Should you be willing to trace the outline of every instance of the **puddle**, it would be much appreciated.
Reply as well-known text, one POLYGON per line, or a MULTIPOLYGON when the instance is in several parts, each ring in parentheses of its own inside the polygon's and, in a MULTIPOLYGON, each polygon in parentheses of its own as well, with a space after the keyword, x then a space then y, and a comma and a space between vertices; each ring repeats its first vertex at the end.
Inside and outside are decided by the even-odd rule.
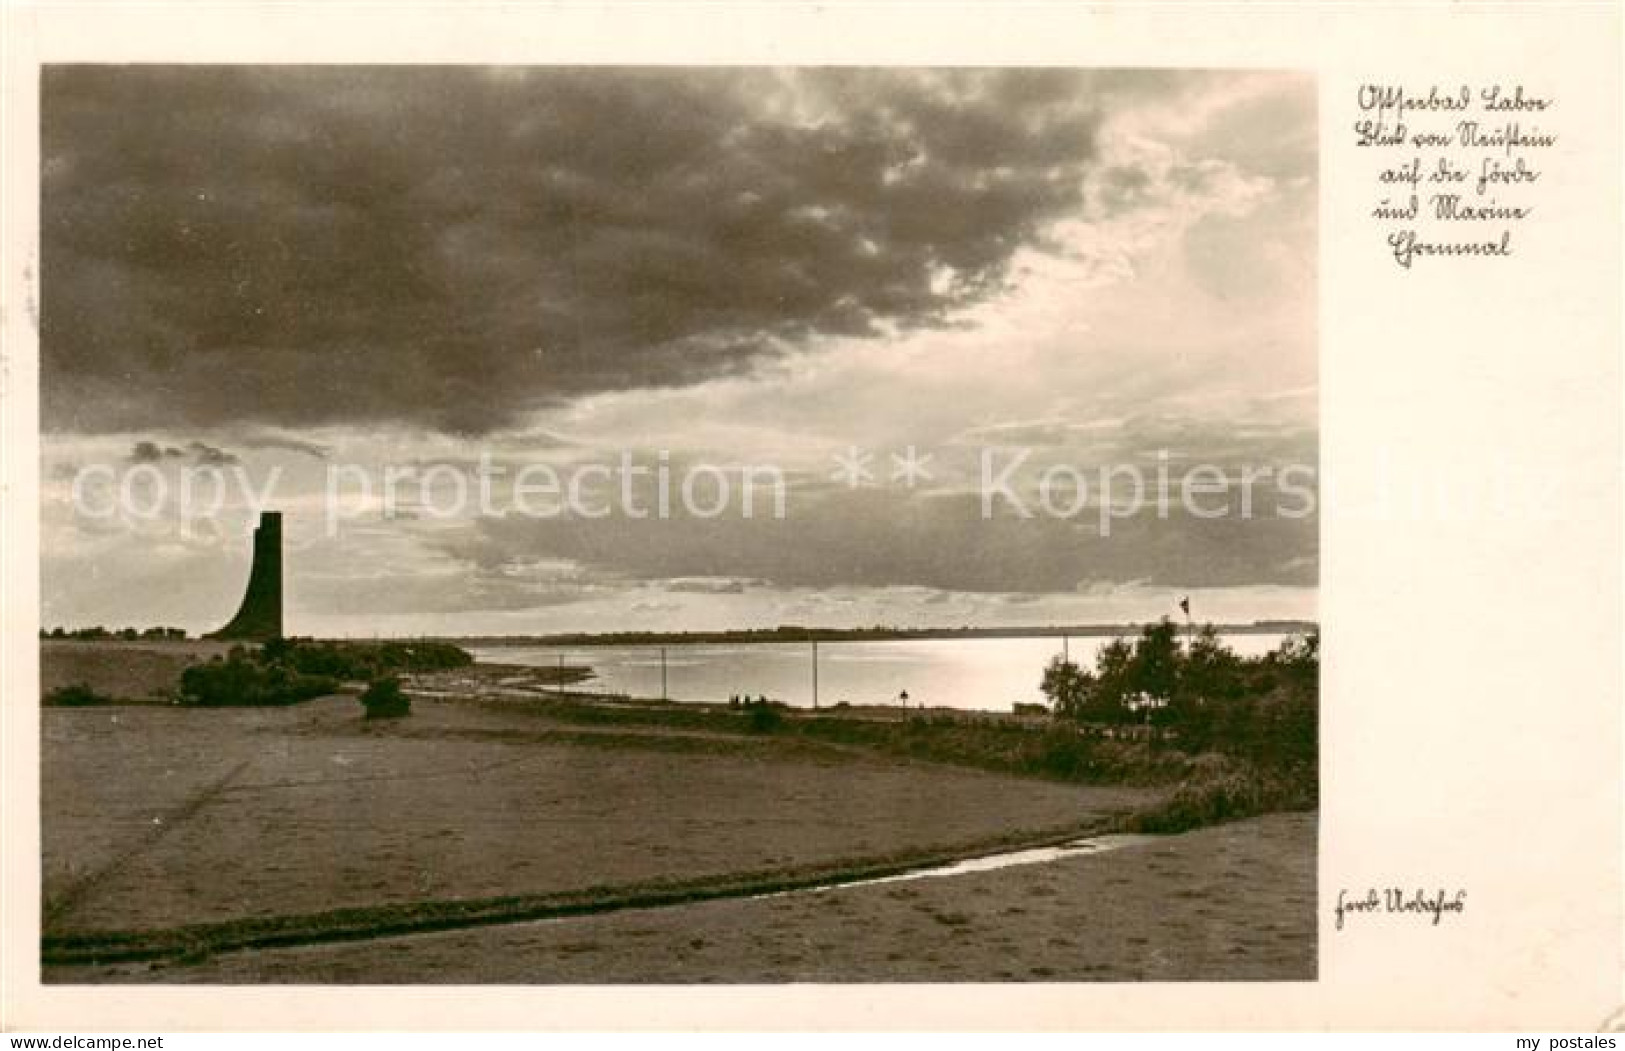
POLYGON ((965 859, 945 864, 882 877, 855 879, 765 895, 760 897, 776 897, 790 894, 817 893, 847 888, 963 875, 1043 863, 1074 857, 1098 854, 1157 841, 1161 837, 1145 834, 1112 834, 1087 838, 1052 847, 1026 849, 965 859))
MULTIPOLYGON (((1158 841, 1166 837, 1138 834, 1108 834, 1075 840, 1058 846, 1017 850, 968 858, 882 877, 859 878, 766 893, 723 894, 694 901, 643 905, 629 904, 605 911, 669 908, 715 900, 759 900, 797 894, 824 893, 853 887, 957 876, 1044 863, 1075 857, 1090 856, 1158 841)), ((450 923, 418 930, 381 931, 368 935, 352 931, 343 936, 348 940, 390 940, 440 936, 482 926, 554 926, 584 919, 584 914, 489 919, 466 923, 450 923)), ((332 940, 318 931, 304 938, 283 942, 285 946, 316 944, 332 940)), ((257 950, 251 945, 221 944, 211 951, 216 955, 257 950)), ((154 959, 171 955, 160 948, 150 954, 154 959)))

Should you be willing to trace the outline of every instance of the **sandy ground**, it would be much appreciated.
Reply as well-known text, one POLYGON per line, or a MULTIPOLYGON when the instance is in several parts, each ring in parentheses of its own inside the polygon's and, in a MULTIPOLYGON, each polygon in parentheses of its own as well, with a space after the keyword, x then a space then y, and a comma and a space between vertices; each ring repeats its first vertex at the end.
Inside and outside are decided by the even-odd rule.
POLYGON ((540 893, 821 864, 959 844, 1021 831, 1066 831, 1145 803, 1145 791, 1071 786, 898 760, 768 738, 659 734, 596 734, 549 726, 535 716, 422 700, 405 721, 365 724, 354 698, 330 698, 287 709, 196 710, 146 707, 41 710, 46 933, 144 929, 394 903, 540 893))
POLYGON ((965 981, 1307 980, 1315 979, 1315 814, 1268 816, 1086 856, 997 871, 386 939, 226 954, 198 961, 170 961, 49 970, 51 982, 526 983, 965 981))

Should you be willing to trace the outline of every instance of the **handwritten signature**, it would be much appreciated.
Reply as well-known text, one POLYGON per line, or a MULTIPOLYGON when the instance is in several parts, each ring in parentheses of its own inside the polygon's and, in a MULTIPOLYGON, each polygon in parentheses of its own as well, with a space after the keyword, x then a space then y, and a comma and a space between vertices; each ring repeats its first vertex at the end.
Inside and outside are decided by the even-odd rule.
POLYGON ((1362 896, 1354 896, 1346 889, 1339 890, 1335 913, 1337 930, 1342 931, 1347 917, 1365 914, 1394 913, 1430 918, 1432 925, 1437 926, 1446 914, 1465 912, 1467 894, 1466 890, 1457 890, 1452 896, 1442 888, 1432 893, 1421 889, 1409 892, 1398 888, 1379 889, 1374 887, 1366 890, 1362 896))

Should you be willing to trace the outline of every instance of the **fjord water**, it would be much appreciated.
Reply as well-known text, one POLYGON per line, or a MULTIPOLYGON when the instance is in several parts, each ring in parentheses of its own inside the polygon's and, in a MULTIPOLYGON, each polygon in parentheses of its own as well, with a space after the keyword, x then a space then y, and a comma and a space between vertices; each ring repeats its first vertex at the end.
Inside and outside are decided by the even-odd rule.
MULTIPOLYGON (((1039 686, 1045 666, 1064 646, 1060 637, 1016 637, 826 642, 818 644, 818 704, 899 705, 906 690, 909 706, 1009 711, 1016 702, 1042 702, 1039 686)), ((667 644, 665 662, 667 693, 673 700, 723 702, 735 695, 763 696, 798 708, 813 705, 813 649, 810 643, 667 644)), ((478 661, 544 667, 560 664, 591 667, 595 676, 573 689, 651 698, 661 696, 661 647, 561 647, 517 645, 472 648, 478 661)), ((1223 641, 1240 655, 1260 655, 1278 646, 1284 637, 1278 634, 1223 635, 1223 641)), ((1104 637, 1073 637, 1066 643, 1071 660, 1090 668, 1096 652, 1111 640, 1104 637)))

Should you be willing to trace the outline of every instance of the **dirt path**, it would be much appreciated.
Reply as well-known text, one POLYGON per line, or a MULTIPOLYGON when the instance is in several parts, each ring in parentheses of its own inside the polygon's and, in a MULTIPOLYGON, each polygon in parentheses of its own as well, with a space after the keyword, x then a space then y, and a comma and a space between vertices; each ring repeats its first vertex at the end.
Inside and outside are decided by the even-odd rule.
POLYGON ((55 891, 47 895, 43 904, 44 928, 48 931, 103 883, 111 879, 141 853, 155 845, 164 835, 177 828, 223 792, 248 768, 249 762, 245 761, 234 766, 222 776, 205 784, 166 814, 154 817, 151 824, 142 834, 103 864, 70 880, 58 881, 55 891))

